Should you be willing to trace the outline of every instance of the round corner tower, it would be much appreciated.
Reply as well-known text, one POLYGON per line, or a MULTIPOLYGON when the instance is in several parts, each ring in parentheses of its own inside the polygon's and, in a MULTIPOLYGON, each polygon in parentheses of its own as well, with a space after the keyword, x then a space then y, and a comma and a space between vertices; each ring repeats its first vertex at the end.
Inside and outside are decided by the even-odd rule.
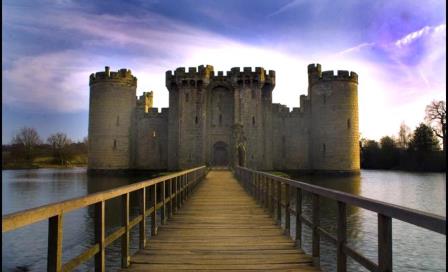
POLYGON ((309 95, 311 102, 310 142, 311 146, 310 151, 310 160, 313 169, 317 171, 359 173, 360 167, 359 130, 358 107, 358 75, 354 72, 338 71, 335 76, 333 71, 321 71, 321 65, 310 64, 308 67, 309 91, 309 95))
POLYGON ((130 70, 122 69, 116 72, 110 72, 109 67, 105 67, 105 71, 91 74, 89 82, 90 88, 89 108, 88 151, 89 155, 88 164, 88 170, 108 170, 129 169, 131 165, 131 139, 133 115, 136 104, 136 92, 137 78, 133 76, 130 70))

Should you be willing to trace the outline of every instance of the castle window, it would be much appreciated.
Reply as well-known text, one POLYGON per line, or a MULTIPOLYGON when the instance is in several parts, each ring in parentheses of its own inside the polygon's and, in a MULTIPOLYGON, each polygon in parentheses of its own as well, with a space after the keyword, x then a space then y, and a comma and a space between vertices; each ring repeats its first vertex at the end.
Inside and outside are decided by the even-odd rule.
POLYGON ((254 89, 252 89, 251 93, 252 95, 252 99, 255 99, 256 97, 256 93, 254 89))
POLYGON ((252 116, 252 124, 255 125, 255 118, 256 117, 252 116))
POLYGON ((117 142, 114 138, 113 146, 113 150, 116 150, 117 146, 117 142))
POLYGON ((195 86, 195 81, 193 80, 191 80, 190 83, 191 86, 195 86))
POLYGON ((116 126, 119 126, 119 116, 117 116, 116 122, 116 126))
POLYGON ((323 95, 323 104, 326 104, 326 97, 327 96, 323 95))
POLYGON ((186 93, 185 96, 185 101, 188 102, 189 102, 189 93, 186 93))
POLYGON ((222 116, 220 113, 219 118, 219 124, 221 127, 222 123, 222 116))
POLYGON ((347 129, 350 129, 351 127, 351 121, 349 117, 347 120, 347 129))
POLYGON ((324 155, 322 156, 325 156, 326 150, 326 144, 323 144, 323 149, 321 150, 323 150, 322 154, 324 155))
POLYGON ((198 124, 198 116, 196 116, 195 119, 195 124, 198 124))
POLYGON ((157 137, 156 136, 156 132, 157 131, 153 130, 152 135, 153 138, 157 137))

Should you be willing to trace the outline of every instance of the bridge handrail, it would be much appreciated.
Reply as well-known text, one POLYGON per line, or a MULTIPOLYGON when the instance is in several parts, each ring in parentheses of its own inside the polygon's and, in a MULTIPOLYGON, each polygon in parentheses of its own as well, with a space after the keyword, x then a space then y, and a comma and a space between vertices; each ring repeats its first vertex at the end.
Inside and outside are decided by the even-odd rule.
MULTIPOLYGON (((372 199, 318 186, 252 169, 236 166, 235 171, 236 176, 244 183, 247 190, 262 204, 268 207, 273 216, 277 208, 277 220, 281 221, 281 207, 285 208, 286 219, 284 228, 289 230, 289 217, 290 213, 298 215, 296 229, 300 236, 302 222, 313 229, 313 257, 318 266, 320 251, 319 246, 320 234, 324 235, 338 247, 337 257, 338 261, 338 271, 346 271, 346 255, 350 256, 371 271, 392 271, 392 218, 400 220, 438 233, 446 235, 446 217, 409 208, 372 199), (377 264, 364 257, 346 244, 346 204, 370 210, 378 214, 379 260, 377 264), (338 214, 337 239, 320 227, 319 216, 319 197, 329 198, 338 202, 338 214), (313 222, 303 217, 301 209, 302 190, 311 193, 313 197, 313 222), (289 208, 289 187, 296 187, 298 199, 300 203, 296 203, 296 211, 289 208), (286 196, 285 205, 281 201, 281 185, 285 185, 286 196), (276 191, 274 186, 271 182, 278 184, 276 191)), ((302 243, 299 238, 297 242, 302 243)))
MULTIPOLYGON (((206 165, 151 179, 92 194, 21 211, 2 216, 2 233, 10 231, 44 220, 49 219, 47 271, 71 271, 83 262, 95 255, 95 271, 105 271, 105 247, 124 235, 128 238, 122 241, 122 267, 127 267, 129 263, 129 230, 140 223, 140 248, 144 247, 146 242, 145 225, 145 217, 152 214, 152 222, 156 222, 156 210, 162 208, 162 219, 166 221, 167 203, 169 203, 170 217, 175 204, 174 209, 180 208, 198 182, 206 175, 207 171, 206 165), (96 244, 65 264, 62 264, 62 237, 63 215, 68 212, 89 206, 95 204, 95 234, 96 244), (122 227, 105 238, 105 201, 115 198, 121 196, 124 214, 122 227), (140 214, 129 222, 129 203, 130 193, 140 191, 140 214), (153 203, 151 208, 147 209, 146 200, 146 189, 151 189, 153 203), (157 186, 163 198, 158 201, 157 186), (165 191, 168 184, 168 192, 165 191)), ((153 223, 151 227, 154 235, 157 231, 157 225, 153 223)))

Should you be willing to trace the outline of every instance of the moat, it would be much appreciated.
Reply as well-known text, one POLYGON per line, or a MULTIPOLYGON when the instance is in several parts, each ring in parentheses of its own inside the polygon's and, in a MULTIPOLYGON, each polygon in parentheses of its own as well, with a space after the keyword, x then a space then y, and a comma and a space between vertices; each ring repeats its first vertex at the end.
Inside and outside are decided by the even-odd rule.
MULTIPOLYGON (((360 176, 350 177, 300 177, 301 181, 308 181, 314 184, 416 209, 441 215, 446 215, 446 173, 417 173, 394 171, 362 170, 360 176)), ((2 215, 45 204, 85 195, 145 179, 145 177, 115 177, 87 176, 85 168, 66 169, 2 170, 2 215)), ((394 271, 446 271, 446 241, 445 236, 393 219, 393 231, 394 271)), ((2 271, 14 271, 18 267, 25 267, 32 271, 43 271, 46 266, 47 222, 45 221, 14 231, 3 234, 2 252, 2 271)), ((86 249, 93 239, 93 213, 87 208, 66 214, 64 219, 63 260, 72 258, 86 249)), ((348 243, 372 259, 376 259, 377 249, 377 233, 376 214, 362 209, 350 207, 348 211, 348 243)), ((335 229, 336 212, 335 203, 325 200, 322 203, 322 224, 330 231, 335 229)), ((119 202, 110 201, 106 206, 108 233, 118 226, 120 218, 119 202), (114 218, 113 213, 118 213, 114 218)), ((326 271, 334 271, 334 247, 323 238, 322 245, 322 268, 326 271)), ((107 271, 113 271, 119 268, 120 243, 116 242, 106 252, 107 271)), ((304 226, 304 250, 310 252, 310 230, 304 226)), ((305 216, 310 216, 310 198, 305 194, 304 207, 305 216)), ((131 235, 131 253, 135 252, 138 246, 137 235, 131 235)), ((349 271, 364 271, 349 258, 349 271)), ((86 271, 94 265, 91 261, 79 267, 78 271, 86 271)), ((292 224, 291 229, 295 229, 292 224)))

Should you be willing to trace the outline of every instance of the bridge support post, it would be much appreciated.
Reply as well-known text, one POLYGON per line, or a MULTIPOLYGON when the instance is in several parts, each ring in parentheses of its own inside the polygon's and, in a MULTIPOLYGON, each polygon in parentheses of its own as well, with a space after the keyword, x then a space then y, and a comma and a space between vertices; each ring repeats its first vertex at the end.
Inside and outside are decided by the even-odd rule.
POLYGON ((275 205, 276 207, 275 198, 275 192, 276 188, 275 183, 272 179, 269 180, 270 186, 271 195, 270 206, 270 210, 272 218, 275 218, 275 205))
POLYGON ((169 188, 168 192, 170 197, 169 206, 169 217, 170 219, 173 215, 173 195, 172 197, 173 191, 173 179, 170 179, 168 183, 169 185, 168 189, 169 188))
POLYGON ((144 249, 146 245, 146 188, 142 188, 141 190, 140 197, 140 208, 142 219, 140 223, 139 230, 139 247, 140 249, 144 249))
POLYGON ((320 210, 319 195, 313 193, 312 196, 312 206, 313 208, 312 213, 313 215, 312 219, 313 223, 312 234, 312 252, 313 262, 314 266, 319 267, 320 267, 320 236, 319 231, 320 221, 319 216, 320 210))
POLYGON ((152 223, 151 226, 151 235, 153 236, 157 235, 157 184, 154 184, 152 187, 152 200, 153 212, 151 218, 152 223))
POLYGON ((122 217, 122 223, 125 229, 125 232, 122 237, 121 244, 121 264, 122 268, 126 268, 128 267, 130 263, 129 244, 129 233, 130 235, 129 228, 129 193, 127 193, 122 196, 122 206, 123 210, 122 217))
POLYGON ((95 261, 95 270, 96 272, 100 271, 101 272, 105 271, 105 203, 106 202, 102 201, 95 204, 95 243, 97 243, 99 247, 99 252, 95 256, 94 263, 95 261))
POLYGON ((296 240, 296 246, 300 248, 301 248, 302 244, 302 238, 301 240, 302 232, 302 222, 301 218, 302 214, 302 189, 298 188, 296 188, 296 240))
POLYGON ((278 184, 277 188, 277 221, 280 226, 281 226, 281 200, 282 188, 282 184, 280 181, 276 183, 278 184))
POLYGON ((48 244, 47 267, 47 271, 57 272, 62 271, 62 250, 63 228, 63 217, 62 213, 57 215, 49 218, 48 233, 48 244))
POLYGON ((290 188, 289 184, 285 184, 285 233, 289 238, 290 234, 290 188))
POLYGON ((337 271, 340 272, 346 272, 347 270, 347 257, 344 251, 344 247, 346 244, 347 231, 346 208, 346 204, 343 202, 338 201, 337 227, 337 271))
POLYGON ((162 185, 161 192, 162 207, 161 216, 161 222, 162 224, 166 224, 167 220, 167 216, 166 199, 166 184, 164 180, 161 185, 162 185))
POLYGON ((392 272, 392 221, 391 217, 382 214, 378 214, 378 259, 379 271, 384 272, 392 272))

